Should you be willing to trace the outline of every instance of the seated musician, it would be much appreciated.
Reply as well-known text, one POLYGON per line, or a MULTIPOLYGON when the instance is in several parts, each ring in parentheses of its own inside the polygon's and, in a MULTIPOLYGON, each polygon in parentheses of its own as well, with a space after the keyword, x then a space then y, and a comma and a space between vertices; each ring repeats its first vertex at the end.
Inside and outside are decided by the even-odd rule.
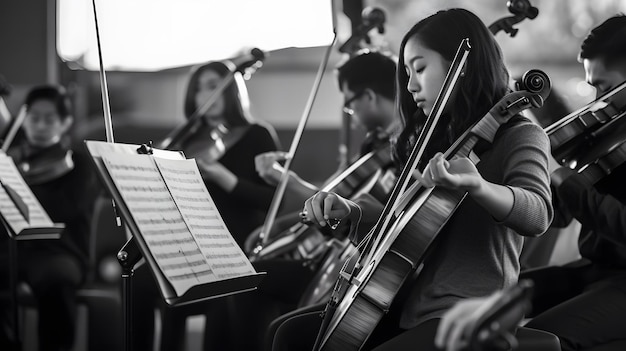
MULTIPOLYGON (((519 257, 524 235, 539 235, 546 230, 552 218, 550 199, 548 164, 549 141, 542 129, 518 113, 499 127, 492 142, 482 140, 473 150, 481 158, 477 166, 464 153, 446 161, 441 154, 508 93, 508 74, 497 42, 481 20, 471 12, 460 8, 438 12, 418 22, 404 37, 401 44, 397 77, 398 105, 404 128, 393 150, 401 166, 407 161, 427 117, 431 113, 449 67, 462 40, 468 38, 472 48, 457 84, 427 145, 416 176, 423 186, 467 192, 467 196, 440 231, 417 276, 409 277, 391 308, 365 343, 364 349, 389 350, 419 349, 435 351, 434 339, 437 326, 444 313, 460 300, 485 295, 495 290, 515 284, 519 273, 519 257)), ((357 242, 377 218, 381 208, 372 202, 360 206, 333 193, 320 192, 306 201, 304 211, 309 219, 326 226, 328 220, 335 219, 355 224, 357 242)), ((311 335, 289 338, 290 324, 299 324, 299 330, 304 329, 296 316, 280 325, 272 343, 275 350, 304 348, 307 341, 311 345, 311 335)), ((314 331, 321 322, 318 316, 307 314, 301 317, 315 320, 310 326, 314 331)), ((361 325, 347 325, 341 330, 362 329, 361 325)))
MULTIPOLYGON (((593 185, 589 184, 582 175, 566 167, 558 168, 552 175, 553 203, 555 210, 554 227, 565 226, 575 218, 582 224, 578 244, 582 259, 560 267, 547 267, 522 272, 520 278, 531 279, 535 287, 531 317, 535 317, 525 326, 550 332, 558 336, 563 350, 623 350, 626 346, 626 328, 622 320, 626 310, 626 188, 622 183, 626 173, 626 164, 621 164, 612 173, 593 185)), ((611 18, 594 28, 582 43, 579 59, 584 65, 587 82, 596 88, 598 97, 626 81, 626 16, 620 15, 611 18)), ((502 292, 495 292, 488 297, 461 302, 443 319, 448 322, 439 329, 436 343, 447 350, 459 350, 467 337, 467 332, 479 316, 473 312, 495 299, 502 292)), ((626 135, 621 138, 626 141, 626 135)))
MULTIPOLYGON (((344 97, 344 112, 349 113, 366 131, 366 137, 357 156, 360 157, 372 151, 387 147, 389 143, 389 136, 397 126, 397 120, 394 116, 394 78, 397 59, 381 52, 371 51, 365 51, 341 64, 336 70, 339 87, 344 97)), ((283 202, 288 202, 283 205, 289 208, 293 203, 299 210, 303 202, 319 190, 316 186, 303 179, 297 174, 290 170, 283 202)), ((270 152, 258 155, 255 160, 257 172, 267 183, 277 185, 284 170, 277 162, 283 160, 286 154, 279 152, 270 152)))
POLYGON ((27 114, 22 126, 23 136, 15 140, 7 152, 13 159, 27 183, 53 222, 66 224, 60 239, 18 241, 18 278, 30 285, 38 305, 38 344, 40 350, 70 350, 74 342, 75 320, 75 292, 84 280, 88 267, 88 243, 90 219, 98 189, 91 162, 85 154, 71 151, 68 132, 73 122, 71 102, 64 89, 56 86, 39 86, 30 90, 26 98, 27 114))
MULTIPOLYGON (((310 284, 312 277, 316 272, 299 260, 281 259, 262 259, 253 262, 257 271, 263 271, 268 273, 255 292, 233 296, 230 316, 234 335, 229 350, 260 350, 262 345, 267 327, 272 320, 280 315, 296 308, 305 288, 310 284)), ((359 155, 364 155, 371 151, 389 146, 389 134, 395 123, 393 103, 396 65, 395 57, 382 53, 373 51, 362 53, 347 60, 337 69, 339 85, 346 101, 345 107, 368 131, 368 136, 359 155)), ((266 153, 256 157, 257 169, 262 177, 271 184, 276 184, 280 176, 280 170, 271 166, 283 154, 275 153, 266 153)), ((291 172, 285 197, 292 196, 300 201, 299 207, 317 188, 312 185, 306 185, 295 173, 291 172)), ((285 222, 288 226, 295 224, 294 219, 287 218, 285 222)))
MULTIPOLYGON (((626 176, 626 164, 622 163, 612 173, 593 185, 589 184, 576 172, 566 167, 559 168, 552 174, 553 202, 555 210, 554 226, 566 226, 574 217, 582 226, 579 236, 578 245, 582 260, 560 267, 552 267, 524 272, 521 277, 534 280, 535 286, 535 296, 533 300, 533 318, 526 326, 551 332, 560 338, 563 350, 583 350, 622 340, 621 350, 626 346, 626 325, 621 321, 626 311, 626 187, 623 180, 626 176)), ((626 16, 620 15, 607 20, 592 30, 582 43, 579 58, 584 67, 587 82, 596 88, 598 97, 626 81, 626 16)), ((626 135, 622 135, 620 140, 626 140, 626 135)))
MULTIPOLYGON (((279 150, 278 140, 274 130, 269 124, 253 120, 249 110, 250 103, 244 79, 238 74, 234 79, 201 117, 192 132, 169 149, 182 150, 187 158, 195 158, 202 177, 226 225, 238 244, 242 247, 247 234, 262 223, 273 196, 274 188, 263 181, 254 170, 254 157, 260 153, 279 150)), ((162 332, 160 350, 181 349, 184 341, 185 321, 189 314, 200 314, 198 310, 206 308, 207 318, 205 344, 213 343, 219 345, 225 343, 220 340, 228 335, 228 323, 215 317, 227 315, 224 299, 207 302, 206 307, 195 306, 192 310, 184 308, 162 308, 162 332)), ((154 307, 161 305, 162 298, 145 264, 135 272, 134 283, 133 306, 135 310, 134 326, 134 350, 152 350, 154 330, 154 307)), ((232 69, 230 62, 213 61, 194 68, 189 78, 184 101, 184 113, 188 118, 196 113, 213 94, 232 69)))

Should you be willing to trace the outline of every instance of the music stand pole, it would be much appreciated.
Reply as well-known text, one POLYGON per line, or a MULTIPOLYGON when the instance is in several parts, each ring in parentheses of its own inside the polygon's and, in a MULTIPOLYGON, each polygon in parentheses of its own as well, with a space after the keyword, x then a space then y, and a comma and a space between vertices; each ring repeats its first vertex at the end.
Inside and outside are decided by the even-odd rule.
POLYGON ((141 254, 133 237, 132 236, 120 250, 117 255, 118 262, 122 268, 122 291, 123 313, 123 325, 124 333, 123 337, 124 351, 132 351, 132 321, 133 317, 132 300, 132 278, 135 266, 142 257, 141 254))
MULTIPOLYGON (((11 316, 13 327, 15 345, 18 351, 22 349, 20 330, 19 326, 17 286, 18 267, 17 256, 17 243, 15 238, 10 235, 9 242, 9 277, 10 297, 12 308, 12 316, 11 316)), ((9 234, 11 229, 10 229, 6 222, 2 220, 4 226, 9 234)))

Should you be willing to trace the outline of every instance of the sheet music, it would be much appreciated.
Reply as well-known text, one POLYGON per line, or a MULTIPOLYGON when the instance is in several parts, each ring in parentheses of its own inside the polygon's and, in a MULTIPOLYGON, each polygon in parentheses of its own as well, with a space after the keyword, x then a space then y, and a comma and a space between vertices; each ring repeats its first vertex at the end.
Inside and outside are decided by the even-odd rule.
POLYGON ((7 185, 16 191, 26 205, 28 206, 29 222, 26 221, 4 189, 0 185, 0 211, 15 233, 18 234, 24 229, 30 227, 52 227, 54 224, 33 193, 24 180, 11 157, 2 152, 0 154, 0 180, 3 184, 7 185))
POLYGON ((219 279, 224 279, 249 274, 254 274, 255 270, 228 230, 211 197, 201 177, 200 173, 194 160, 171 160, 154 158, 171 193, 192 234, 206 259, 219 279))
POLYGON ((129 210, 133 219, 159 267, 172 285, 179 297, 191 287, 198 284, 211 282, 218 279, 204 257, 180 213, 160 174, 158 169, 151 156, 132 154, 101 154, 103 162, 129 210))

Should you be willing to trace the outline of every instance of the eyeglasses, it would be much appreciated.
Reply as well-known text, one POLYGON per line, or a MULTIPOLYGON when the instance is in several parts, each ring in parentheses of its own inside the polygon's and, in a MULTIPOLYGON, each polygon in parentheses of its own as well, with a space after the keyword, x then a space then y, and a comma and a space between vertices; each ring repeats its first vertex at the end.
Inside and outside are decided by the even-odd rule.
POLYGON ((365 90, 361 90, 353 95, 352 97, 344 101, 343 108, 343 112, 344 112, 350 115, 354 114, 354 110, 350 107, 353 102, 357 99, 361 97, 365 92, 365 90))

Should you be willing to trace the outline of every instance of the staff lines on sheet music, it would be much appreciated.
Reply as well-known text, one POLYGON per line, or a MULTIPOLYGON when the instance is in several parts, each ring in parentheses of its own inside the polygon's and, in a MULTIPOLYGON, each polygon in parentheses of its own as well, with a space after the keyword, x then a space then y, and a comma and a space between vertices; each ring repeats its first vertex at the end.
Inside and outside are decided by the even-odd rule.
MULTIPOLYGON (((196 272, 178 275, 170 275, 169 278, 174 281, 177 280, 186 280, 191 278, 195 278, 197 279, 201 276, 211 275, 215 275, 215 274, 212 270, 208 270, 206 271, 196 272)), ((234 274, 231 276, 238 276, 238 274, 234 274)))
POLYGON ((131 180, 147 182, 159 182, 161 178, 148 176, 135 175, 129 174, 125 174, 124 176, 124 180, 131 180))
POLYGON ((173 206, 158 207, 152 206, 142 207, 138 206, 134 206, 133 205, 132 210, 142 214, 147 213, 153 213, 163 211, 174 211, 178 208, 175 205, 173 206))
POLYGON ((194 175, 196 172, 193 170, 189 170, 171 167, 163 165, 160 166, 161 170, 164 171, 174 174, 194 175))
POLYGON ((130 165, 122 164, 124 165, 118 164, 111 164, 108 169, 116 170, 129 171, 136 172, 140 172, 153 171, 155 167, 138 166, 134 165, 130 165))
POLYGON ((211 259, 230 258, 237 258, 239 255, 236 253, 226 253, 222 254, 214 253, 216 254, 206 255, 207 258, 211 259))
POLYGON ((123 190, 128 191, 143 192, 141 191, 154 192, 162 192, 163 190, 167 190, 167 188, 163 186, 135 186, 137 185, 131 186, 127 186, 123 185, 119 187, 123 190))
POLYGON ((196 211, 211 211, 215 210, 215 207, 211 206, 195 206, 183 204, 180 204, 179 207, 181 209, 196 211))
MULTIPOLYGON (((213 269, 208 265, 209 269, 207 269, 196 271, 193 269, 202 266, 206 266, 206 260, 198 261, 189 261, 185 250, 179 248, 179 252, 185 260, 187 266, 180 264, 176 265, 177 267, 171 269, 188 268, 192 273, 185 273, 181 275, 187 278, 194 277, 198 281, 200 281, 198 275, 209 274, 214 274, 213 269), (195 263, 200 262, 199 265, 195 263)), ((170 278, 174 279, 179 276, 182 276, 179 274, 172 274, 170 278)), ((165 267, 168 265, 164 265, 164 269, 165 267)), ((200 255, 202 254, 200 251, 200 255)))
POLYGON ((217 215, 213 215, 195 214, 187 214, 186 217, 190 219, 205 220, 217 220, 219 217, 217 215))
MULTIPOLYGON (((221 225, 192 225, 194 229, 204 229, 208 231, 209 230, 219 230, 226 229, 221 225)), ((214 236, 215 235, 219 235, 219 237, 224 238, 229 238, 225 235, 221 234, 210 234, 200 233, 197 235, 199 238, 206 239, 214 239, 218 237, 214 236)))
POLYGON ((138 219, 136 220, 137 224, 147 225, 152 224, 158 224, 162 223, 169 224, 185 224, 184 220, 181 218, 173 218, 167 219, 169 218, 162 217, 161 219, 151 218, 142 219, 138 219))
POLYGON ((170 190, 175 191, 177 191, 189 193, 195 193, 203 190, 202 189, 201 187, 184 187, 174 186, 170 186, 170 190))
MULTIPOLYGON (((196 179, 183 178, 177 177, 167 176, 168 181, 173 181, 186 184, 198 184, 202 183, 198 180, 196 179)), ((166 178, 166 176, 163 177, 166 178)))
POLYGON ((149 243, 154 246, 169 246, 174 245, 189 244, 194 242, 192 238, 186 238, 184 239, 179 239, 159 240, 148 240, 149 243))

